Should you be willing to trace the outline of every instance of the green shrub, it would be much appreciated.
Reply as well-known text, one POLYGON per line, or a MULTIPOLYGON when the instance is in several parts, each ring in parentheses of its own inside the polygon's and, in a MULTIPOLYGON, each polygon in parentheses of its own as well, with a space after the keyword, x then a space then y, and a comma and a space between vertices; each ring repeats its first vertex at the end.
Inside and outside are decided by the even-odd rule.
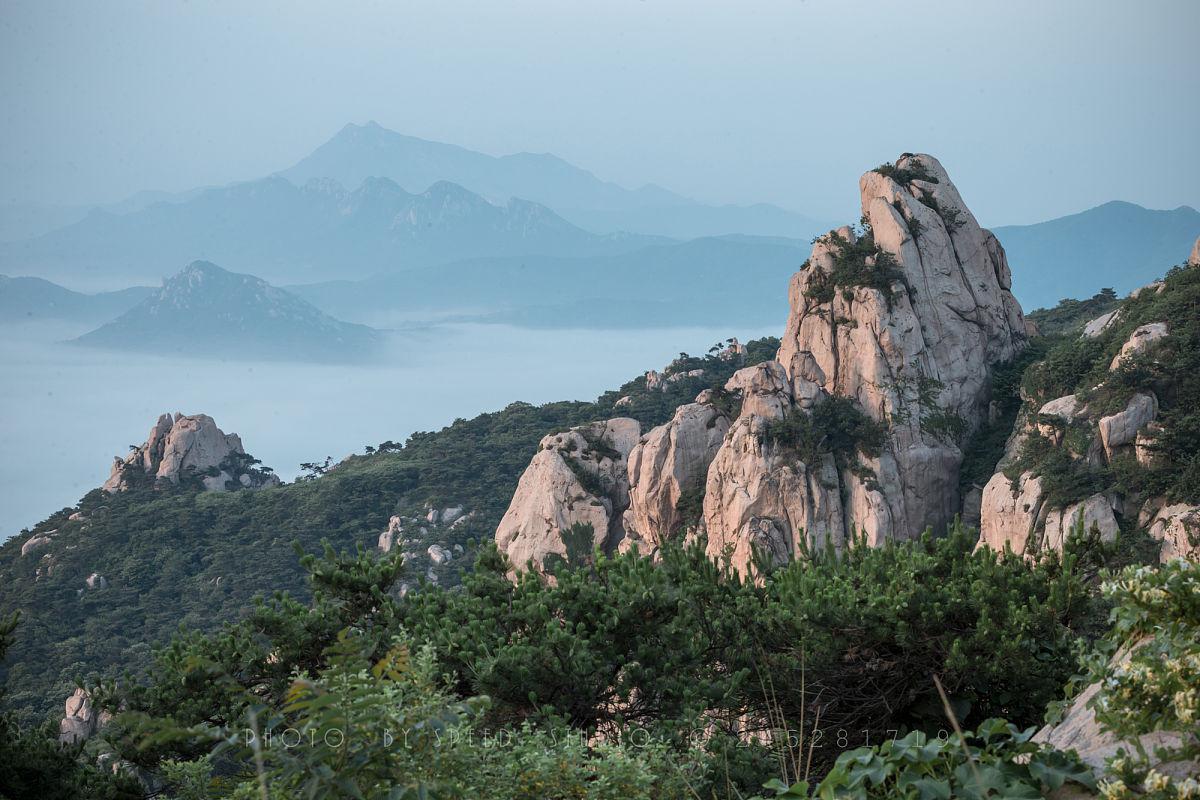
POLYGON ((896 294, 895 285, 900 284, 908 291, 907 279, 891 254, 877 247, 869 226, 852 243, 836 231, 827 234, 819 240, 825 241, 830 245, 834 263, 829 273, 819 272, 813 275, 805 295, 817 303, 827 303, 832 301, 837 291, 841 290, 846 299, 851 299, 854 287, 865 287, 880 291, 890 310, 896 294), (873 263, 867 264, 868 259, 872 259, 873 263))
POLYGON ((1111 629, 1084 660, 1084 672, 1073 681, 1076 687, 1098 683, 1100 690, 1088 704, 1102 728, 1130 746, 1121 748, 1107 763, 1110 776, 1101 786, 1103 797, 1113 800, 1140 798, 1167 800, 1192 796, 1198 790, 1195 779, 1174 778, 1156 768, 1165 762, 1200 763, 1200 564, 1177 558, 1158 567, 1131 566, 1104 583, 1102 589, 1113 605, 1111 629), (1147 751, 1140 738, 1155 731, 1178 735, 1178 743, 1147 751))
POLYGON ((760 439, 793 454, 806 464, 817 464, 824 453, 832 453, 841 465, 852 465, 858 463, 860 453, 869 457, 878 457, 886 440, 886 430, 881 424, 863 412, 852 399, 834 396, 816 404, 810 412, 797 408, 788 409, 782 418, 766 421, 760 433, 760 439))
MULTIPOLYGON (((915 180, 919 180, 929 183, 938 183, 937 178, 931 175, 920 161, 910 160, 908 167, 900 167, 890 162, 882 164, 873 170, 878 173, 894 180, 901 185, 907 187, 915 180)), ((907 157, 912 154, 903 154, 907 157)))
POLYGON ((918 731, 873 747, 859 748, 841 755, 828 775, 810 792, 806 782, 789 786, 777 781, 768 784, 775 797, 826 798, 852 797, 867 800, 925 800, 957 798, 1039 799, 1069 783, 1092 789, 1096 782, 1089 768, 1076 757, 1032 742, 1035 727, 1022 731, 1001 719, 988 719, 975 730, 933 739, 918 731))

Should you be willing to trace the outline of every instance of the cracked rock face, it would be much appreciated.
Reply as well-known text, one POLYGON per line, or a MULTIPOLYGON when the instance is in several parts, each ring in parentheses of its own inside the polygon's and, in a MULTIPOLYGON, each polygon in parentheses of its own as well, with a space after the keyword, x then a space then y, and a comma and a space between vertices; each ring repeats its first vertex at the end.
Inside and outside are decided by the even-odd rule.
POLYGON ((629 506, 629 484, 626 460, 640 438, 640 424, 633 418, 615 418, 543 437, 537 452, 522 475, 510 504, 496 531, 496 545, 505 553, 516 570, 523 570, 528 566, 541 573, 547 573, 555 564, 590 555, 595 546, 609 553, 619 545, 624 533, 621 523, 623 513, 629 506), (576 541, 571 529, 575 524, 591 526, 592 538, 589 542, 576 541))
POLYGON ((148 476, 152 482, 160 480, 176 483, 191 472, 202 476, 204 488, 211 491, 225 490, 227 481, 236 479, 242 485, 252 488, 279 483, 277 478, 253 473, 231 462, 247 455, 237 434, 226 434, 219 429, 213 419, 206 415, 162 414, 151 430, 145 443, 134 448, 125 459, 115 458, 110 476, 103 486, 103 490, 113 493, 129 489, 141 476, 148 476))
POLYGON ((629 508, 624 512, 623 525, 626 537, 622 543, 623 550, 636 545, 640 554, 650 555, 669 537, 680 533, 685 521, 679 507, 685 493, 698 498, 703 489, 708 469, 729 430, 729 418, 709 403, 695 402, 678 407, 671 421, 651 430, 643 436, 628 456, 629 508))
POLYGON ((987 415, 991 364, 1008 360, 1023 348, 1026 338, 1023 314, 1010 289, 1011 277, 1002 246, 989 231, 980 228, 938 160, 926 155, 905 155, 896 163, 898 180, 872 170, 860 179, 861 206, 872 233, 874 249, 859 265, 859 272, 895 268, 889 291, 872 285, 836 284, 847 252, 871 250, 847 227, 817 241, 808 264, 793 277, 789 291, 790 311, 777 362, 736 385, 744 397, 743 409, 709 471, 704 513, 711 553, 730 553, 734 566, 746 567, 750 542, 757 541, 770 553, 791 558, 802 534, 812 541, 845 542, 854 526, 871 543, 916 536, 927 527, 944 528, 960 508, 957 477, 963 455, 953 439, 930 431, 929 416, 959 420, 960 435, 974 430, 987 415), (835 464, 832 456, 808 465, 759 441, 763 424, 795 408, 809 409, 830 395, 848 398, 887 429, 885 444, 878 458, 860 460, 874 475, 835 464))

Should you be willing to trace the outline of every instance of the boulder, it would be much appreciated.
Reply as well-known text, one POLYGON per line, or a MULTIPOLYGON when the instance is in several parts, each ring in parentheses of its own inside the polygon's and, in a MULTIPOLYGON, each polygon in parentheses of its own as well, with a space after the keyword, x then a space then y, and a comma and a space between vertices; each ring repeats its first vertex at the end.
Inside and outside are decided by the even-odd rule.
POLYGON ((432 524, 450 525, 463 516, 464 508, 455 506, 441 509, 429 508, 426 514, 426 521, 432 524))
MULTIPOLYGON (((1098 778, 1106 778, 1106 762, 1121 749, 1134 753, 1140 747, 1152 755, 1160 748, 1177 748, 1181 743, 1180 735, 1170 732, 1158 731, 1144 734, 1137 743, 1121 740, 1113 734, 1102 729, 1090 707, 1102 688, 1099 682, 1088 686, 1074 698, 1058 722, 1041 728, 1033 738, 1034 742, 1043 743, 1060 750, 1074 750, 1081 760, 1091 768, 1098 778)), ((1193 775, 1200 771, 1200 765, 1177 763, 1156 766, 1161 772, 1178 776, 1193 775)), ((1131 648, 1125 647, 1112 656, 1111 664, 1129 664, 1131 648)))
POLYGON ((1103 494, 1094 494, 1085 500, 1062 509, 1053 509, 1046 514, 1043 533, 1039 545, 1039 551, 1054 550, 1061 552, 1065 543, 1078 523, 1082 521, 1085 533, 1098 531, 1101 541, 1112 542, 1119 533, 1119 526, 1110 503, 1103 494))
POLYGON ((1158 280, 1144 286, 1132 290, 1129 296, 1132 299, 1136 299, 1146 292, 1153 291, 1156 295, 1165 290, 1165 281, 1158 280))
POLYGON ((535 571, 546 573, 553 564, 589 554, 595 546, 612 552, 624 536, 622 516, 629 503, 629 486, 626 459, 640 438, 640 423, 630 418, 618 418, 575 428, 543 437, 537 452, 520 478, 510 505, 496 531, 497 547, 507 555, 514 569, 521 570, 531 564, 535 571), (576 541, 571 534, 575 524, 591 526, 592 542, 576 541))
POLYGON ((441 545, 435 544, 427 547, 427 554, 433 565, 440 565, 450 561, 452 557, 451 553, 441 545))
POLYGON ((57 531, 52 531, 30 537, 23 543, 20 551, 22 556, 33 553, 45 547, 50 544, 52 540, 52 535, 57 531))
POLYGON ((1049 417, 1058 419, 1056 424, 1038 419, 1037 428, 1040 435, 1053 441, 1057 444, 1061 443, 1063 430, 1069 423, 1083 414, 1086 409, 1073 393, 1050 401, 1044 404, 1039 411, 1038 418, 1049 417))
POLYGON ((681 523, 679 503, 685 492, 694 492, 698 502, 705 482, 708 469, 729 428, 729 419, 712 405, 697 402, 680 406, 668 423, 652 429, 641 438, 628 457, 629 507, 624 513, 624 529, 628 537, 622 545, 626 549, 636 542, 641 553, 647 554, 661 545, 665 538, 678 533, 681 523))
POLYGON ((1198 237, 1194 244, 1187 263, 1190 266, 1200 266, 1200 237, 1198 237))
POLYGON ((1110 364, 1110 370, 1114 370, 1120 365, 1121 361, 1127 358, 1133 358, 1149 351, 1152 345, 1168 335, 1168 325, 1163 322, 1155 322, 1139 326, 1122 346, 1118 354, 1114 356, 1110 364))
POLYGON ((1091 320, 1084 325, 1082 336, 1084 338, 1095 338, 1099 336, 1113 324, 1119 314, 1120 310, 1119 308, 1101 315, 1091 320))
POLYGON ((94 572, 88 576, 85 582, 86 588, 94 590, 97 589, 104 589, 108 587, 108 582, 106 578, 98 573, 94 572))
POLYGON ((1135 442, 1139 432, 1153 421, 1157 415, 1158 409, 1157 399, 1153 393, 1137 393, 1129 400, 1125 409, 1119 413, 1101 418, 1098 424, 1102 444, 1109 462, 1118 448, 1135 442))

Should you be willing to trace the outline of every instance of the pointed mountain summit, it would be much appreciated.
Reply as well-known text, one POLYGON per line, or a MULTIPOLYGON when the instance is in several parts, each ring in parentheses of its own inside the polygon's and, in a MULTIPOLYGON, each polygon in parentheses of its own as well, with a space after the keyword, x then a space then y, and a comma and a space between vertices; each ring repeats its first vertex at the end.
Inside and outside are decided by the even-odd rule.
POLYGON ((300 185, 315 177, 329 177, 351 187, 372 176, 387 176, 412 192, 440 181, 452 181, 501 205, 516 197, 545 205, 580 227, 599 233, 622 231, 685 238, 739 233, 808 239, 824 228, 825 224, 769 204, 715 206, 703 204, 650 183, 634 190, 609 182, 554 155, 525 152, 496 157, 455 145, 430 141, 392 131, 372 121, 363 125, 349 124, 304 159, 279 174, 300 185))
POLYGON ((82 345, 114 349, 232 359, 333 360, 354 360, 368 357, 383 344, 383 334, 369 327, 343 322, 327 315, 305 301, 254 276, 229 272, 211 263, 198 260, 164 282, 162 288, 118 318, 73 341, 82 345))

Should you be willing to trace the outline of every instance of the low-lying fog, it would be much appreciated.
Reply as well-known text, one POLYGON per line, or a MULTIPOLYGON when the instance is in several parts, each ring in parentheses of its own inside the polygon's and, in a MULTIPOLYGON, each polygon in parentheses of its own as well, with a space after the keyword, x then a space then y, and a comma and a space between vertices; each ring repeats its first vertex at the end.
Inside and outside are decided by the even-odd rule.
POLYGON ((650 368, 660 368, 682 351, 702 355, 713 344, 735 334, 745 340, 776 331, 687 328, 640 330, 534 330, 498 325, 443 325, 405 334, 387 363, 376 366, 339 366, 184 359, 111 353, 56 343, 84 332, 65 325, 5 325, 0 337, 0 542, 75 501, 107 478, 113 456, 126 454, 128 445, 143 443, 154 420, 163 412, 208 413, 224 431, 239 433, 247 450, 286 480, 295 479, 301 462, 341 457, 386 440, 402 442, 414 431, 438 429, 458 418, 498 409, 516 400, 538 403, 566 399, 589 400, 650 368))

